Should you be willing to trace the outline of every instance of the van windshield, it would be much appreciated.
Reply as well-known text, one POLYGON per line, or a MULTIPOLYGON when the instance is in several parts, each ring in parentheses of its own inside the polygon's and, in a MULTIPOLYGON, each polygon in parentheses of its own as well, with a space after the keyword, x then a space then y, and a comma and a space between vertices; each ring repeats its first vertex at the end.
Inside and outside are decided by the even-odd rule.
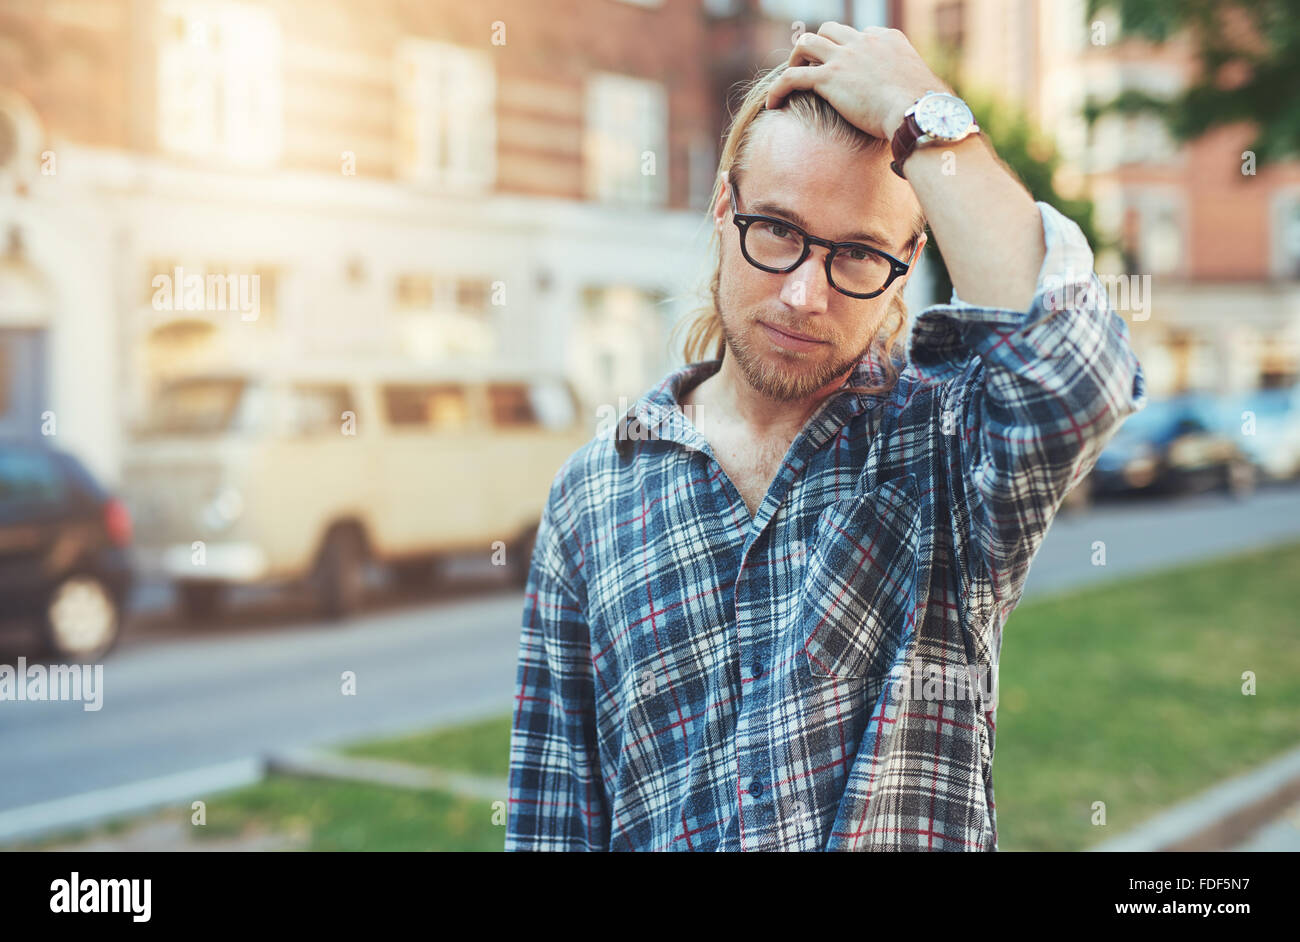
POLYGON ((242 431, 248 427, 249 411, 248 380, 241 378, 191 378, 168 383, 160 390, 139 433, 143 436, 188 435, 202 435, 242 431))

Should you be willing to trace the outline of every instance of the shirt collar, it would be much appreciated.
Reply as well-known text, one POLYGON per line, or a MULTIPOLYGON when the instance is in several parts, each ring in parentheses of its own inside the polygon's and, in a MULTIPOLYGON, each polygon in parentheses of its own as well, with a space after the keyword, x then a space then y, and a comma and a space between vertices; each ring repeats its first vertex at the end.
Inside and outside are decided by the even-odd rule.
MULTIPOLYGON (((689 419, 689 406, 684 413, 680 401, 683 394, 718 371, 722 363, 722 358, 687 364, 672 371, 634 403, 621 417, 614 431, 614 446, 619 455, 624 458, 636 442, 649 439, 674 441, 705 451, 708 446, 689 419)), ((827 398, 809 420, 805 428, 815 427, 818 438, 824 438, 847 422, 849 418, 866 410, 883 397, 879 394, 837 392, 827 398)), ((870 386, 883 380, 883 370, 875 357, 866 354, 857 364, 843 386, 870 386)))

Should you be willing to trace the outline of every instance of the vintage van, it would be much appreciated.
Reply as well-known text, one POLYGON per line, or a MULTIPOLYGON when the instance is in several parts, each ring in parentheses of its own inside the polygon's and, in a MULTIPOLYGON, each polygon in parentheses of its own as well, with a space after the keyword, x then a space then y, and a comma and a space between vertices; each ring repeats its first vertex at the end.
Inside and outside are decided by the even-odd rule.
POLYGON ((138 563, 145 573, 162 573, 174 584, 181 607, 192 619, 212 616, 228 587, 239 584, 306 582, 326 615, 337 618, 359 608, 372 564, 381 564, 403 581, 431 578, 450 554, 482 553, 508 565, 519 585, 526 577, 535 533, 553 476, 567 457, 591 437, 572 387, 556 375, 482 368, 370 367, 341 363, 214 371, 171 379, 161 386, 147 419, 133 432, 122 474, 124 498, 134 517, 138 563))

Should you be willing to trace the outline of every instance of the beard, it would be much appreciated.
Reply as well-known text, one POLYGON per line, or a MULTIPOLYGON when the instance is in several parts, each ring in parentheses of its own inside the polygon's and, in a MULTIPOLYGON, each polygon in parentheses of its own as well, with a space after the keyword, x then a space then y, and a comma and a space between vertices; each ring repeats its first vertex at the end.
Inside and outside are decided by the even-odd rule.
MULTIPOLYGON (((838 356, 816 362, 810 360, 812 352, 774 350, 771 342, 756 321, 750 321, 743 333, 736 332, 726 317, 720 317, 725 349, 735 357, 736 363, 752 388, 765 397, 775 401, 786 402, 805 400, 837 378, 852 370, 870 351, 874 341, 869 338, 861 350, 842 357, 838 356)), ((840 348, 833 338, 828 338, 829 348, 838 355, 840 348)), ((819 350, 815 355, 823 355, 819 350)))

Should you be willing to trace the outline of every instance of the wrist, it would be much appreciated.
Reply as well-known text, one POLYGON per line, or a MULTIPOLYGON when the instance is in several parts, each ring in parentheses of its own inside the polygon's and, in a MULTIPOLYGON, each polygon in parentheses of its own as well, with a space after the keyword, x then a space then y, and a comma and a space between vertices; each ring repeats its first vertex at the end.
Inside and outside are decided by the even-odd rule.
POLYGON ((892 141, 898 130, 902 126, 906 111, 916 102, 920 95, 901 101, 888 113, 884 123, 885 141, 892 141))

